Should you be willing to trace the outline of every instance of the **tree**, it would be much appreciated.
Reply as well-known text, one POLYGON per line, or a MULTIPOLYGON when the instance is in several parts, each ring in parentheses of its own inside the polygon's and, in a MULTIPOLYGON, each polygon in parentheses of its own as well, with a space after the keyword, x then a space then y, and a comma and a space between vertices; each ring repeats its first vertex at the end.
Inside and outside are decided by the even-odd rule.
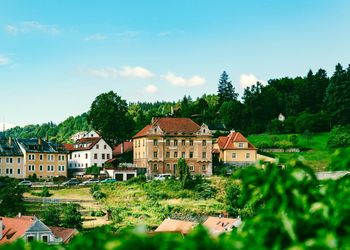
POLYGON ((60 226, 61 224, 61 217, 60 219, 61 212, 61 208, 57 205, 50 205, 44 211, 42 215, 42 219, 45 224, 49 226, 60 226))
POLYGON ((101 168, 95 165, 91 166, 86 169, 86 174, 89 174, 94 175, 94 176, 96 179, 99 174, 100 174, 100 170, 101 168))
POLYGON ((236 93, 231 81, 229 79, 229 75, 224 70, 219 79, 218 91, 219 103, 220 105, 226 101, 237 100, 238 94, 239 93, 236 93))
POLYGON ((102 94, 96 97, 91 106, 90 110, 88 114, 88 121, 90 125, 101 133, 102 137, 106 139, 110 143, 119 143, 123 141, 129 137, 133 131, 133 125, 132 120, 128 114, 128 107, 126 101, 124 100, 114 92, 110 90, 110 92, 102 94))
POLYGON ((186 188, 187 187, 189 183, 191 178, 189 168, 185 160, 186 159, 180 158, 178 161, 178 170, 179 179, 181 182, 182 188, 186 188))
POLYGON ((19 213, 23 213, 25 212, 25 208, 23 200, 23 194, 25 190, 25 188, 21 186, 17 186, 17 184, 16 180, 6 177, 4 177, 0 179, 4 186, 0 187, 0 215, 3 216, 14 216, 18 214, 19 213))
POLYGON ((346 71, 340 64, 337 64, 333 75, 330 80, 330 84, 328 86, 326 91, 326 95, 324 100, 325 106, 328 112, 330 112, 331 117, 334 124, 339 125, 345 125, 350 123, 350 94, 349 96, 350 90, 350 64, 346 71))
POLYGON ((232 100, 230 101, 225 101, 221 106, 219 110, 219 115, 223 124, 224 124, 226 128, 231 129, 235 128, 234 129, 242 131, 244 127, 243 123, 244 117, 244 105, 240 102, 237 100, 232 100))
POLYGON ((62 226, 64 227, 81 229, 82 227, 82 221, 83 221, 81 213, 78 210, 78 206, 77 204, 69 203, 62 209, 62 226))

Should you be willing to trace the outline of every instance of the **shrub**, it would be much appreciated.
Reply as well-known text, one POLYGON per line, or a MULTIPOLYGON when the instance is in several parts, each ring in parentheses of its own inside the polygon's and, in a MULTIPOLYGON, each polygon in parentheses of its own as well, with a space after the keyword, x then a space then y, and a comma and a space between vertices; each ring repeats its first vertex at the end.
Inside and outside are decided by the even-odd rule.
POLYGON ((198 198, 201 199, 207 199, 214 198, 217 191, 216 189, 207 183, 201 183, 195 187, 195 190, 198 194, 198 198))
POLYGON ((327 144, 328 147, 331 148, 335 148, 346 147, 350 146, 350 126, 343 127, 341 126, 337 126, 331 130, 327 144))
POLYGON ((283 149, 292 148, 294 146, 292 142, 283 140, 284 141, 278 141, 274 143, 274 147, 277 148, 283 149))
POLYGON ((328 166, 328 170, 334 171, 345 170, 350 170, 350 147, 346 148, 340 148, 336 149, 334 153, 332 155, 330 164, 328 166))
POLYGON ((265 141, 261 141, 256 143, 256 147, 260 149, 272 148, 273 146, 273 144, 265 141))
POLYGON ((82 216, 78 209, 78 206, 79 205, 70 203, 63 207, 62 212, 62 226, 64 227, 81 229, 82 227, 82 220, 83 222, 82 216))
POLYGON ((137 183, 145 183, 146 181, 146 176, 144 175, 139 175, 137 176, 132 178, 127 181, 128 184, 137 183))
POLYGON ((93 184, 90 188, 90 193, 93 194, 97 191, 100 191, 100 186, 97 184, 93 184))
POLYGON ((100 191, 95 191, 92 195, 94 199, 99 200, 100 200, 106 197, 106 194, 100 191))
POLYGON ((288 137, 288 141, 292 143, 294 145, 292 146, 297 146, 299 140, 297 135, 295 134, 290 135, 288 137))

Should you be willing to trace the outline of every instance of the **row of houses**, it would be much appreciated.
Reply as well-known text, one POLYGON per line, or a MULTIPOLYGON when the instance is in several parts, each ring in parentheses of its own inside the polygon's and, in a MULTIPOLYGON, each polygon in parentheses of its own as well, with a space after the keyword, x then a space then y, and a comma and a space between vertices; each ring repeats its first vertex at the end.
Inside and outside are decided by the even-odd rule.
POLYGON ((140 170, 150 176, 161 174, 175 174, 177 170, 177 163, 180 158, 185 159, 191 172, 208 176, 212 175, 213 169, 212 163, 214 157, 225 164, 236 165, 240 166, 253 164, 260 160, 272 160, 257 154, 257 148, 251 143, 239 132, 232 131, 226 136, 221 136, 215 140, 210 129, 205 124, 199 125, 189 118, 176 118, 164 117, 162 118, 153 118, 150 124, 146 126, 135 135, 132 140, 119 145, 113 148, 101 137, 99 133, 93 130, 89 132, 80 132, 73 136, 74 143, 68 144, 55 143, 41 138, 31 139, 24 139, 0 138, 0 176, 8 176, 16 178, 26 178, 35 175, 40 178, 48 178, 60 176, 81 176, 85 174, 87 168, 94 165, 105 168, 105 172, 115 179, 124 180, 135 176, 140 170), (132 151, 132 164, 120 171, 110 168, 119 156, 132 151))

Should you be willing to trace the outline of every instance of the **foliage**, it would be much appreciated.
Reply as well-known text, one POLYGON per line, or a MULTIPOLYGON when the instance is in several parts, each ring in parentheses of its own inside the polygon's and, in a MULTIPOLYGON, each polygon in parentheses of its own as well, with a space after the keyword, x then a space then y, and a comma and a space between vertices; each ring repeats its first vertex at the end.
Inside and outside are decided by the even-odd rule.
POLYGON ((127 182, 128 184, 137 183, 142 183, 146 182, 146 176, 142 174, 140 175, 139 175, 128 180, 127 182))
POLYGON ((220 77, 218 87, 218 93, 219 103, 221 103, 221 104, 227 101, 236 100, 238 96, 238 95, 239 94, 235 93, 235 89, 232 84, 233 83, 229 80, 229 76, 226 72, 224 70, 220 77))
POLYGON ((103 138, 107 141, 111 143, 119 143, 130 137, 132 131, 133 121, 129 116, 128 111, 128 106, 125 100, 123 99, 114 92, 110 90, 110 92, 101 94, 97 96, 91 105, 90 110, 88 114, 88 121, 91 126, 92 127, 100 132, 103 138))
POLYGON ((182 187, 183 188, 187 188, 189 184, 189 182, 191 178, 190 171, 189 172, 189 167, 186 162, 185 159, 181 158, 178 161, 177 166, 178 164, 178 172, 179 180, 181 181, 182 187))
POLYGON ((97 184, 93 184, 90 188, 90 192, 92 195, 94 199, 99 200, 100 200, 106 197, 106 194, 102 192, 101 193, 101 189, 99 185, 97 184))
POLYGON ((61 218, 62 226, 64 227, 80 229, 82 228, 82 220, 83 222, 82 216, 78 209, 78 205, 77 204, 69 203, 67 205, 62 208, 62 220, 61 218))
POLYGON ((42 197, 50 197, 52 195, 49 191, 48 186, 47 188, 46 186, 42 188, 41 192, 31 192, 32 195, 42 197))
POLYGON ((328 166, 328 170, 332 171, 349 170, 350 170, 350 147, 346 147, 348 148, 342 148, 336 149, 334 153, 332 155, 330 164, 328 166))
POLYGON ((327 144, 329 148, 335 148, 346 147, 350 146, 350 126, 343 127, 341 126, 336 126, 336 127, 332 129, 328 140, 327 144))
POLYGON ((92 166, 91 166, 87 168, 86 169, 86 174, 94 175, 95 179, 100 173, 101 167, 99 167, 95 165, 94 165, 92 166))
POLYGON ((61 213, 61 207, 58 205, 49 205, 43 212, 41 218, 46 225, 51 226, 60 226, 61 224, 61 217, 60 219, 61 213))
POLYGON ((3 185, 0 189, 0 215, 3 216, 14 216, 18 214, 19 213, 24 213, 25 211, 25 207, 23 203, 23 193, 25 192, 26 188, 22 186, 18 186, 18 181, 14 179, 8 178, 10 177, 0 177, 0 181, 3 185))

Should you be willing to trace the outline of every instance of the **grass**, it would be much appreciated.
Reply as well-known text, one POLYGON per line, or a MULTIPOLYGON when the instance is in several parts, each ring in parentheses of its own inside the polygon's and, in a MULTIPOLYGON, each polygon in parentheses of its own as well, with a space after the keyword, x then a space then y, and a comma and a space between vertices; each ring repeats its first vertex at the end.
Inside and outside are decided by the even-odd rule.
MULTIPOLYGON (((90 201, 93 200, 92 196, 89 191, 89 189, 88 187, 84 187, 82 188, 77 188, 55 189, 51 189, 49 190, 50 194, 53 194, 48 198, 55 199, 69 199, 86 200, 90 201)), ((25 197, 38 197, 29 193, 25 193, 25 197)))
MULTIPOLYGON (((304 148, 308 148, 309 150, 298 153, 273 153, 274 156, 280 158, 281 161, 284 162, 292 160, 300 160, 311 167, 316 171, 321 171, 325 170, 330 162, 331 155, 334 151, 327 149, 327 144, 329 133, 318 133, 310 136, 307 136, 303 134, 297 134, 298 138, 298 146, 304 148)), ((252 135, 248 136, 248 140, 249 140, 254 144, 261 142, 272 142, 272 138, 275 137, 279 138, 279 140, 288 140, 288 134, 278 135, 261 134, 259 135, 252 135)))

